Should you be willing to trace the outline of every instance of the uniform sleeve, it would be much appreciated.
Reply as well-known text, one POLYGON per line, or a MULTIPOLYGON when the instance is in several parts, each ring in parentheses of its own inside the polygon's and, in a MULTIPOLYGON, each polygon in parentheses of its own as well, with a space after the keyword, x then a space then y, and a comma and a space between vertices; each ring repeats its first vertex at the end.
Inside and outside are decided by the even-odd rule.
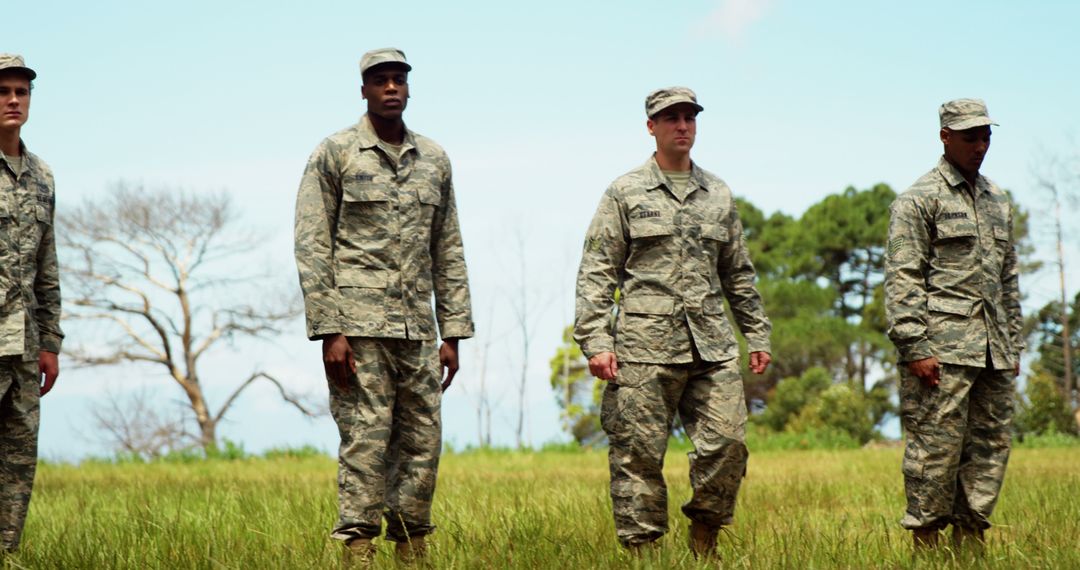
POLYGON ((909 196, 902 196, 892 203, 885 264, 885 305, 888 324, 887 334, 899 351, 899 362, 912 362, 933 356, 927 334, 927 291, 926 278, 930 245, 930 230, 922 209, 915 199, 909 196))
POLYGON ((1009 331, 1016 354, 1014 354, 1019 363, 1019 353, 1026 348, 1023 336, 1023 321, 1021 309, 1021 296, 1019 286, 1018 260, 1013 239, 1013 216, 1010 209, 1008 229, 1010 238, 1009 245, 1003 264, 1001 278, 1003 290, 1003 301, 1007 314, 1009 331))
POLYGON ((50 222, 44 230, 36 256, 37 271, 34 283, 34 292, 38 306, 33 313, 38 326, 40 349, 48 352, 59 353, 64 335, 60 327, 61 305, 60 283, 53 221, 55 209, 50 214, 50 222))
POLYGON ((335 281, 333 260, 334 256, 333 246, 340 201, 340 180, 324 141, 312 155, 305 170, 298 192, 295 217, 294 250, 304 300, 308 337, 313 340, 345 330, 344 319, 340 309, 341 297, 335 281))
POLYGON ((626 221, 613 192, 610 188, 602 198, 587 232, 576 282, 576 304, 574 330, 574 338, 587 358, 603 352, 614 352, 614 336, 611 327, 611 316, 615 303, 615 292, 622 282, 629 240, 626 221))
POLYGON ((736 323, 747 341, 749 352, 771 352, 770 336, 771 332, 771 324, 766 315, 760 295, 755 286, 756 275, 745 240, 743 229, 734 200, 732 199, 729 218, 726 222, 729 240, 721 245, 718 260, 718 271, 724 291, 736 323))
POLYGON ((445 177, 440 190, 442 197, 441 206, 436 212, 433 223, 431 249, 433 284, 436 314, 440 335, 443 339, 459 339, 472 337, 475 331, 471 310, 471 300, 463 245, 457 213, 450 166, 447 160, 445 177))

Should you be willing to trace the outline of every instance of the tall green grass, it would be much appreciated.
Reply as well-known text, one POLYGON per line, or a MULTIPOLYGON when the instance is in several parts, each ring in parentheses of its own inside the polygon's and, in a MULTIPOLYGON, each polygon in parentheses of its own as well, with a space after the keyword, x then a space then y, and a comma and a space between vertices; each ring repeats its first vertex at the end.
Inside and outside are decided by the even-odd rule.
MULTIPOLYGON (((336 516, 335 461, 313 453, 281 454, 271 458, 204 461, 41 466, 22 551, 2 563, 8 568, 339 568, 341 549, 327 537, 336 516)), ((720 537, 725 568, 1079 568, 1080 504, 1080 448, 1018 449, 1013 454, 1004 493, 994 517, 988 547, 980 558, 946 549, 932 556, 912 557, 909 535, 897 525, 904 506, 898 448, 851 450, 753 451, 734 525, 720 537)), ((443 459, 435 508, 438 530, 432 541, 430 566, 450 568, 706 568, 688 554, 686 522, 678 510, 689 494, 686 457, 679 451, 671 452, 665 470, 669 482, 671 530, 654 553, 635 560, 617 546, 610 512, 604 451, 569 452, 552 450, 533 453, 490 452, 448 453, 443 459)), ((377 563, 394 566, 391 545, 382 543, 377 563)))

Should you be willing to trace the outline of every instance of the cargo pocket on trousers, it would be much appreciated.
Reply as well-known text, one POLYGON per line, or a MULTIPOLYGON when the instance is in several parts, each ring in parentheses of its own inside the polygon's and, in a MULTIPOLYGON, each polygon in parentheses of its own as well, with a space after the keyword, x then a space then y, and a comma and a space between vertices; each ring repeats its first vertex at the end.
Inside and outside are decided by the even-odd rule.
POLYGON ((923 478, 926 460, 928 455, 921 440, 923 435, 909 431, 906 435, 907 440, 902 465, 902 473, 905 477, 918 478, 923 478))
POLYGON ((620 432, 619 425, 619 418, 620 414, 618 400, 619 396, 618 392, 621 388, 617 385, 609 382, 606 386, 602 397, 600 418, 602 430, 611 438, 611 434, 620 432))

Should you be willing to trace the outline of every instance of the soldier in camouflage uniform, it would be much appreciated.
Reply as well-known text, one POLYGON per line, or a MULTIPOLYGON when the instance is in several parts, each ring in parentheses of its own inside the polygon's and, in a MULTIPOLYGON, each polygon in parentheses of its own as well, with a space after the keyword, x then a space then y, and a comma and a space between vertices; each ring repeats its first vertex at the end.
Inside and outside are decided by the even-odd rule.
POLYGON ((902 468, 908 505, 902 526, 913 531, 916 546, 936 546, 940 530, 951 523, 956 544, 972 538, 981 541, 1002 484, 1010 448, 1010 429, 1013 413, 1014 378, 1019 372, 1019 354, 1024 347, 1016 254, 1013 241, 1013 216, 1009 196, 978 172, 990 144, 992 122, 982 100, 962 99, 944 103, 939 110, 944 156, 892 204, 886 263, 885 294, 889 336, 898 349, 901 372, 901 419, 908 438, 902 468))
POLYGON ((51 390, 59 372, 58 357, 63 336, 59 324, 61 310, 59 278, 53 228, 54 203, 54 182, 51 170, 40 158, 29 152, 21 139, 21 129, 28 117, 33 80, 37 76, 18 55, 0 54, 0 283, 4 300, 0 308, 0 553, 13 551, 18 547, 30 500, 37 459, 37 437, 39 422, 39 398, 51 390))
POLYGON ((469 289, 448 157, 440 145, 406 128, 402 118, 409 96, 407 77, 411 67, 400 50, 386 48, 367 52, 359 62, 367 111, 358 123, 327 137, 311 155, 298 192, 295 226, 295 254, 305 301, 308 337, 322 342, 332 413, 340 431, 339 491, 340 519, 331 536, 346 542, 350 551, 368 556, 386 518, 386 535, 403 557, 422 554, 425 536, 433 531, 431 508, 441 447, 440 401, 458 369, 458 340, 473 336, 469 289), (436 348, 436 319, 443 344, 436 348), (445 381, 441 381, 443 366, 448 370, 445 381))
POLYGON ((574 336, 588 358, 591 374, 609 382, 603 395, 601 419, 610 444, 611 493, 617 537, 623 545, 634 549, 657 540, 667 531, 667 495, 661 469, 674 416, 677 412, 695 449, 690 455, 691 498, 681 509, 691 521, 691 547, 696 555, 714 556, 718 529, 732 522, 737 491, 745 472, 748 452, 744 442, 747 412, 738 361, 739 347, 723 308, 725 297, 749 346, 752 371, 763 374, 770 360, 770 327, 754 284, 755 276, 732 193, 724 182, 689 159, 696 134, 696 116, 702 109, 690 88, 674 87, 653 92, 646 99, 647 128, 656 141, 656 152, 645 164, 615 180, 603 195, 587 234, 577 281, 577 300, 574 336), (617 318, 611 322, 617 288, 620 292, 617 318))

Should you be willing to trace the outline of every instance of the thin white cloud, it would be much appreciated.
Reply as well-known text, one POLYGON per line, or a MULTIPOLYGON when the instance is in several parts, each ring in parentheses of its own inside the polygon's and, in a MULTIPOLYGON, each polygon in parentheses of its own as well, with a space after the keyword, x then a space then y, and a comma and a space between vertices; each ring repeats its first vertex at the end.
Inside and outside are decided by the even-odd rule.
POLYGON ((772 0, 718 0, 718 5, 696 26, 698 34, 708 36, 719 34, 729 40, 736 43, 740 41, 749 27, 762 18, 772 4, 772 0))

